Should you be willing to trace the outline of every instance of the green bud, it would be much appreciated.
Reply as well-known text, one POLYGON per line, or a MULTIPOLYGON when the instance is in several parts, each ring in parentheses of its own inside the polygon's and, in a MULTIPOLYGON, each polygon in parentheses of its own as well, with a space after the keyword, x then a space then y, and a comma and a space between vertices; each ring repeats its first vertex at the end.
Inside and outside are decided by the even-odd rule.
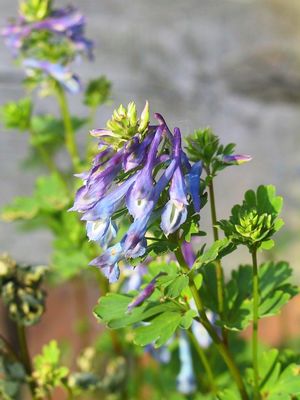
POLYGON ((44 19, 49 13, 50 13, 51 9, 52 0, 25 0, 20 3, 20 12, 25 19, 29 22, 32 22, 44 19))
POLYGON ((30 312, 30 307, 29 303, 25 302, 23 302, 22 307, 22 309, 25 315, 28 315, 30 312))
POLYGON ((142 133, 148 129, 148 127, 150 120, 150 110, 149 103, 147 100, 145 106, 141 115, 140 122, 138 130, 141 134, 142 133))
POLYGON ((10 314, 15 315, 17 312, 17 305, 15 303, 11 303, 9 306, 9 310, 10 314))
POLYGON ((137 111, 136 104, 134 102, 130 102, 128 105, 127 110, 127 115, 129 119, 130 126, 135 127, 137 123, 137 111))
POLYGON ((112 118, 107 122, 106 127, 111 133, 105 140, 116 149, 120 148, 125 142, 129 141, 134 136, 138 134, 143 135, 146 131, 148 127, 149 123, 150 116, 149 111, 149 104, 147 101, 141 116, 141 120, 137 118, 137 108, 135 102, 129 102, 127 109, 121 104, 118 109, 113 111, 112 118))
POLYGON ((0 254, 0 290, 1 288, 1 280, 7 279, 14 274, 16 266, 16 262, 11 258, 10 258, 8 254, 4 253, 2 254, 0 254))

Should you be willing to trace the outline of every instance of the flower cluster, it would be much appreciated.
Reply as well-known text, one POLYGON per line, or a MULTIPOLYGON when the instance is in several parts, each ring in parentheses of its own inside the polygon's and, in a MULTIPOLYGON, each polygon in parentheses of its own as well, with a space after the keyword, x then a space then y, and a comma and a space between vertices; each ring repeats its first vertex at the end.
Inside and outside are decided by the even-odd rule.
POLYGON ((200 209, 200 178, 202 167, 200 162, 191 165, 182 147, 180 130, 176 128, 171 132, 161 114, 154 114, 159 124, 149 125, 149 109, 147 104, 139 120, 137 116, 135 103, 129 103, 127 110, 122 106, 113 114, 112 118, 108 123, 106 129, 92 131, 92 135, 99 137, 99 144, 100 152, 95 157, 90 171, 79 175, 83 180, 83 186, 78 190, 72 210, 83 213, 82 219, 87 221, 87 232, 89 239, 98 242, 105 250, 102 255, 93 260, 91 265, 99 266, 112 283, 119 278, 119 269, 118 265, 122 260, 139 257, 145 254, 147 245, 146 233, 153 224, 160 219, 160 227, 163 233, 167 236, 177 231, 187 219, 189 205, 193 204, 194 212, 198 213, 200 209), (118 218, 123 214, 128 212, 130 216, 130 224, 126 234, 111 247, 111 242, 118 234, 118 218))
POLYGON ((44 307, 45 293, 40 287, 43 278, 48 268, 44 266, 37 266, 17 265, 16 262, 6 255, 0 255, 0 293, 5 304, 7 305, 9 314, 12 319, 23 325, 29 326, 37 322, 43 313, 44 307))
MULTIPOLYGON (((21 7, 20 15, 17 19, 13 19, 2 31, 7 47, 12 50, 14 56, 19 57, 29 77, 39 81, 43 76, 50 77, 60 83, 70 92, 75 93, 79 91, 80 87, 79 78, 70 71, 70 64, 78 55, 85 54, 89 59, 93 59, 93 43, 84 36, 85 22, 85 18, 79 11, 72 7, 67 7, 59 9, 52 9, 49 2, 46 10, 43 9, 42 18, 38 18, 38 12, 34 17, 28 12, 28 8, 21 7)), ((40 7, 44 7, 41 2, 40 7)))

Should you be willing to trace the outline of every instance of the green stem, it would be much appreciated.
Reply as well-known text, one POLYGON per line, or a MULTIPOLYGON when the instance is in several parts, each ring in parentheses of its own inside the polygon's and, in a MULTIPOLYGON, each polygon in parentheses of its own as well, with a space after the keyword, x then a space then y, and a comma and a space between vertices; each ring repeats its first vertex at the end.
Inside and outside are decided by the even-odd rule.
POLYGON ((258 357, 258 324, 259 318, 258 314, 259 300, 259 282, 258 273, 257 254, 257 250, 255 249, 250 253, 252 254, 253 272, 253 322, 252 345, 253 359, 254 381, 254 399, 256 400, 260 399, 259 386, 259 380, 258 357))
POLYGON ((180 247, 175 251, 176 257, 180 265, 187 274, 188 272, 190 279, 189 286, 202 324, 209 334, 211 338, 215 344, 219 352, 231 373, 235 381, 239 391, 242 400, 249 400, 240 372, 235 363, 227 347, 215 331, 213 326, 211 324, 206 315, 204 306, 193 278, 190 274, 191 271, 185 261, 182 253, 180 247))
MULTIPOLYGON (((215 261, 216 269, 217 290, 218 302, 218 312, 222 320, 224 316, 224 275, 222 265, 219 259, 215 261)), ((214 188, 213 181, 212 177, 208 186, 209 194, 212 226, 214 242, 215 241, 219 240, 219 236, 217 227, 216 225, 217 223, 216 206, 214 188)), ((226 328, 222 328, 222 333, 226 346, 228 340, 226 328)), ((208 168, 207 173, 210 177, 210 172, 208 168)))
POLYGON ((33 397, 34 399, 35 386, 33 382, 31 381, 32 375, 32 368, 31 361, 29 353, 27 341, 25 328, 23 325, 17 324, 17 328, 18 340, 20 352, 20 358, 27 374, 30 380, 29 382, 29 386, 33 397))
MULTIPOLYGON (((0 340, 4 343, 6 350, 6 351, 14 360, 19 362, 21 361, 14 350, 11 345, 5 337, 1 334, 0 335, 0 340)), ((0 347, 0 352, 3 352, 1 348, 0 347)))
POLYGON ((60 85, 57 85, 57 91, 56 89, 57 97, 62 117, 64 123, 65 133, 65 142, 67 150, 68 151, 75 171, 78 171, 79 166, 80 162, 80 158, 75 138, 75 133, 73 127, 71 118, 65 93, 63 89, 60 85))
POLYGON ((214 395, 216 395, 218 391, 215 382, 212 370, 209 363, 205 353, 202 347, 200 346, 191 329, 189 331, 188 329, 188 334, 192 343, 193 343, 195 349, 203 365, 205 372, 206 372, 209 383, 210 389, 214 395))

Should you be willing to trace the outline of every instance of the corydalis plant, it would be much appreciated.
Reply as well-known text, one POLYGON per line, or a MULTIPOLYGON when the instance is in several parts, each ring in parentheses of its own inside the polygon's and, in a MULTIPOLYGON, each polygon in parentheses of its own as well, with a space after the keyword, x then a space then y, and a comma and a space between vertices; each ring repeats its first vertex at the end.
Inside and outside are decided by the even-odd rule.
POLYGON ((80 174, 84 184, 77 193, 73 210, 83 213, 82 219, 87 221, 87 232, 89 239, 97 242, 106 249, 102 255, 93 260, 91 264, 100 267, 111 283, 119 278, 119 263, 124 260, 143 256, 147 248, 146 232, 151 231, 151 227, 155 221, 160 219, 160 227, 166 237, 177 232, 187 219, 189 208, 194 210, 191 214, 200 212, 200 187, 201 163, 190 164, 185 153, 182 148, 181 133, 177 127, 172 134, 161 115, 155 114, 158 123, 154 125, 149 125, 149 110, 147 102, 140 119, 137 118, 135 103, 129 103, 127 110, 122 106, 113 114, 112 119, 108 121, 106 129, 95 130, 91 132, 93 136, 99 137, 99 144, 100 152, 95 157, 90 172, 80 174), (111 247, 111 240, 117 237, 119 216, 125 213, 127 209, 130 215, 129 227, 125 235, 111 247))
POLYGON ((80 88, 79 78, 71 72, 70 65, 73 60, 84 53, 89 59, 93 59, 93 43, 84 36, 85 24, 85 18, 79 11, 72 7, 67 7, 58 9, 52 8, 52 2, 44 1, 29 0, 21 3, 19 12, 21 13, 19 17, 11 20, 7 27, 2 30, 2 34, 5 38, 5 42, 19 62, 23 65, 31 83, 38 83, 45 77, 56 80, 72 93, 78 92, 80 88))

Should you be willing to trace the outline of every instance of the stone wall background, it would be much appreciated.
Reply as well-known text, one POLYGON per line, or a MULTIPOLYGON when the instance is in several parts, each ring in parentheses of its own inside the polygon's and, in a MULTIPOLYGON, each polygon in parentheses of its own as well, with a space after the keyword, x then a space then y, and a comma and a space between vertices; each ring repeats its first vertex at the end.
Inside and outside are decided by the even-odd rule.
MULTIPOLYGON (((96 61, 92 63, 85 62, 77 67, 85 78, 106 74, 113 82, 113 104, 102 108, 97 117, 98 126, 102 126, 110 115, 113 107, 121 102, 126 103, 133 99, 142 107, 147 98, 150 102, 152 110, 161 112, 172 126, 179 126, 186 134, 196 128, 209 125, 219 134, 224 142, 236 141, 238 152, 251 154, 254 159, 250 164, 228 170, 216 182, 219 217, 226 217, 234 203, 240 201, 246 189, 264 183, 274 183, 285 199, 284 218, 286 222, 285 232, 280 235, 278 255, 292 262, 299 278, 300 272, 299 244, 300 230, 300 188, 299 184, 300 166, 300 40, 300 2, 296 0, 154 0, 150 2, 146 0, 79 0, 68 2, 79 7, 87 15, 89 36, 96 41, 96 61)), ((0 206, 10 201, 15 195, 30 195, 38 171, 19 169, 27 153, 27 135, 7 133, 1 127, 0 142, 0 206)), ((0 222, 0 250, 7 251, 19 261, 44 263, 49 260, 51 239, 47 232, 19 233, 15 224, 7 224, 0 222)), ((22 72, 13 66, 9 53, 0 41, 0 104, 23 95, 19 84, 22 78, 22 72)), ((18 1, 0 0, 2 25, 7 17, 15 14, 18 1)), ((55 106, 50 99, 38 103, 39 111, 55 110, 55 106)), ((73 97, 71 102, 77 114, 85 114, 79 98, 73 97)), ((242 252, 241 260, 247 263, 248 255, 242 252)), ((78 137, 82 142, 87 132, 83 131, 78 137)), ((229 269, 234 260, 229 258, 226 262, 229 269)))

